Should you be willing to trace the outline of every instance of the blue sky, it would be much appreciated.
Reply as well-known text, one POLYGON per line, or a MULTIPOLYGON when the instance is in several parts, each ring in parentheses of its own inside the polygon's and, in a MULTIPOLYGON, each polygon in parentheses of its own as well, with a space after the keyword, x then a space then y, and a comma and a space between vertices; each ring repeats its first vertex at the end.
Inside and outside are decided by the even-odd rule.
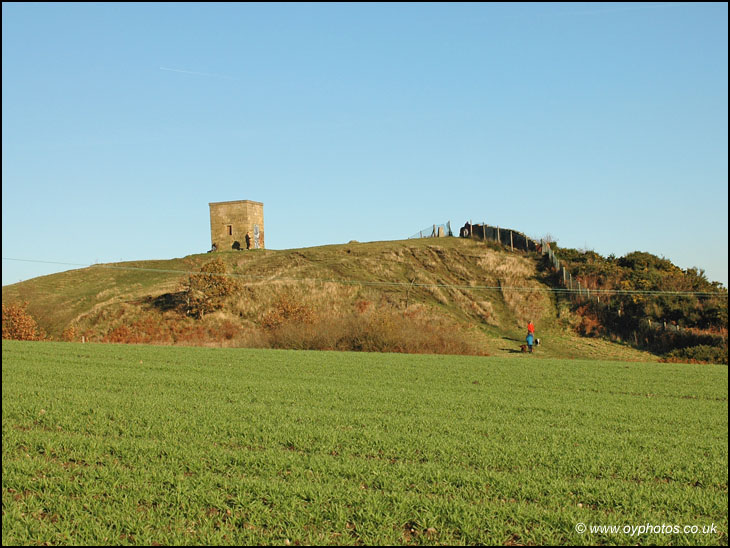
POLYGON ((449 220, 458 227, 468 220, 513 228, 537 238, 550 234, 560 245, 622 255, 637 250, 664 256, 683 268, 702 267, 712 281, 728 282, 728 4, 626 4, 47 4, 2 4, 2 285, 72 268, 38 261, 84 264, 179 257, 210 249, 208 202, 246 199, 264 202, 266 246, 275 250, 346 242, 403 239, 429 225, 449 220))

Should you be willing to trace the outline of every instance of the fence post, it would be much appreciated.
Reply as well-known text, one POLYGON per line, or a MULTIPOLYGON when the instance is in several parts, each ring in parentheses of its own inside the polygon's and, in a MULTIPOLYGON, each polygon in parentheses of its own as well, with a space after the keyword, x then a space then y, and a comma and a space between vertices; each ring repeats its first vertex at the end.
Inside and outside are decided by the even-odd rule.
POLYGON ((514 231, 510 230, 510 237, 511 251, 514 252, 513 237, 513 232, 514 231))
POLYGON ((501 246, 500 230, 498 225, 497 228, 497 241, 501 246))
POLYGON ((569 281, 570 297, 571 301, 575 301, 574 286, 574 281, 572 277, 572 273, 569 272, 569 281))
POLYGON ((483 226, 483 241, 486 242, 486 224, 483 220, 482 228, 483 226))

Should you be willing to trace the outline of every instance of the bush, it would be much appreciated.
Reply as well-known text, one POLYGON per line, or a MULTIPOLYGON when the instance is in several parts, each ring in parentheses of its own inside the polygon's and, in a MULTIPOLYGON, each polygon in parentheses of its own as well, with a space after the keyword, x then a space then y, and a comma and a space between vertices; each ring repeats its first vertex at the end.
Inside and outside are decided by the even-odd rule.
POLYGON ((77 330, 75 326, 68 326, 63 330, 61 337, 63 341, 68 342, 72 342, 78 340, 78 335, 77 330))
POLYGON ((728 364, 728 347, 720 348, 715 346, 703 345, 688 347, 674 350, 665 355, 664 361, 671 362, 705 363, 728 364))
MULTIPOLYGON (((600 303, 596 300, 572 299, 571 307, 581 319, 576 331, 587 336, 603 335, 622 338, 658 354, 668 356, 671 351, 703 346, 715 347, 714 355, 727 348, 727 325, 728 319, 727 290, 718 283, 707 281, 704 271, 693 268, 684 270, 672 264, 669 260, 644 252, 634 252, 618 259, 612 255, 605 258, 595 252, 566 249, 553 248, 566 268, 580 284, 593 290, 621 290, 634 293, 600 295, 600 303), (677 292, 681 295, 641 293, 652 291, 677 292), (658 329, 665 323, 682 329, 658 329), (693 295, 692 292, 715 293, 715 296, 693 295)), ((559 272, 551 275, 553 283, 560 285, 563 279, 559 272)), ((541 266, 548 271, 552 268, 551 262, 544 260, 541 266)), ((689 360, 689 355, 680 354, 689 360)))
POLYGON ((314 318, 314 313, 310 308, 299 302, 289 295, 281 295, 271 310, 263 315, 261 323, 264 328, 270 331, 275 330, 286 324, 308 324, 312 322, 314 318))
POLYGON ((26 310, 28 302, 22 303, 12 303, 8 305, 2 304, 2 339, 27 340, 42 340, 46 335, 40 330, 34 318, 26 310))
POLYGON ((227 269, 224 263, 219 257, 203 265, 200 270, 200 274, 193 274, 183 281, 183 294, 185 302, 186 313, 199 319, 203 318, 205 314, 222 308, 227 297, 240 290, 241 284, 236 280, 227 275, 227 269))

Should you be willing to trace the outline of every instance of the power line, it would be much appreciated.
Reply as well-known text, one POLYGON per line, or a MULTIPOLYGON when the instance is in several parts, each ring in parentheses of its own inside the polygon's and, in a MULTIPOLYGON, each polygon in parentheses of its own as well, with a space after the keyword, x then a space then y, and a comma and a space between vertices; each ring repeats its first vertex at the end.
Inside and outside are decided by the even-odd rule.
POLYGON ((2 257, 2 260, 73 266, 88 268, 100 268, 116 270, 130 270, 144 272, 193 276, 208 275, 253 280, 288 282, 300 283, 305 282, 334 283, 345 285, 354 285, 378 287, 414 287, 489 291, 543 292, 547 293, 610 296, 614 295, 637 296, 711 297, 728 297, 727 293, 719 292, 697 291, 628 290, 614 289, 581 289, 537 287, 504 286, 500 285, 496 286, 453 284, 420 283, 387 281, 377 281, 317 278, 291 278, 271 276, 257 276, 245 274, 229 273, 208 273, 197 271, 170 269, 165 269, 107 264, 87 264, 2 257))
POLYGON ((23 262, 39 263, 46 264, 55 264, 60 265, 73 266, 88 267, 93 265, 77 263, 62 262, 54 261, 50 261, 31 259, 26 259, 12 258, 2 257, 2 260, 16 261, 23 262))

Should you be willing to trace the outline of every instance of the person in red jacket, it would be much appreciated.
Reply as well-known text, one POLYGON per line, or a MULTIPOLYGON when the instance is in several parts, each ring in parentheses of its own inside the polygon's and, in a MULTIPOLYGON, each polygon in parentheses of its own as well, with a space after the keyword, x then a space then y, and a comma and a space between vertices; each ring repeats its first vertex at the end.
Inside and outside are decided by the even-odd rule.
POLYGON ((527 329, 528 331, 526 341, 528 345, 529 349, 529 352, 533 352, 533 347, 535 327, 531 320, 528 323, 527 329))

